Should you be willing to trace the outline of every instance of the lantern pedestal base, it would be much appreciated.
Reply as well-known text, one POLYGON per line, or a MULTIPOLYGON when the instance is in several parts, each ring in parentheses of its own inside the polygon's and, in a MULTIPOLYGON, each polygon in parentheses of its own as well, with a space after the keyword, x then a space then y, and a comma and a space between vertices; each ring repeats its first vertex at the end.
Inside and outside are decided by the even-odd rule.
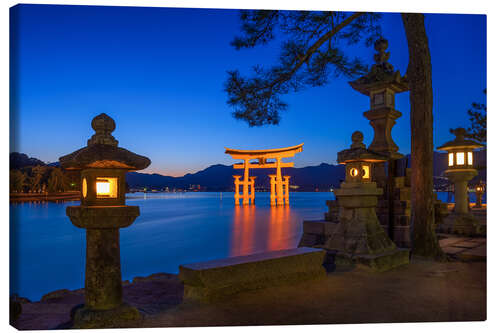
POLYGON ((359 267, 367 269, 374 272, 383 272, 405 265, 409 265, 409 249, 396 248, 396 249, 381 254, 373 255, 354 255, 338 252, 335 256, 335 266, 349 266, 356 263, 359 267))
POLYGON ((138 206, 129 206, 124 205, 120 206, 68 206, 66 209, 66 213, 75 227, 89 229, 97 229, 124 228, 130 226, 140 214, 138 206))
POLYGON ((74 313, 73 318, 73 328, 78 329, 105 328, 130 328, 137 327, 141 322, 143 318, 142 314, 135 308, 125 303, 113 309, 107 310, 95 310, 82 305, 80 305, 73 309, 74 313))
POLYGON ((334 190, 339 208, 335 222, 325 221, 304 221, 304 233, 299 246, 319 247, 335 253, 335 265, 344 265, 359 264, 373 271, 385 271, 409 263, 409 251, 397 248, 380 224, 376 214, 377 198, 383 191, 373 182, 365 183, 342 183, 340 189, 334 190))
POLYGON ((452 213, 444 219, 443 223, 438 228, 440 232, 457 234, 462 235, 468 236, 472 236, 480 234, 480 230, 479 221, 475 218, 473 214, 469 213, 464 214, 458 213, 452 213))

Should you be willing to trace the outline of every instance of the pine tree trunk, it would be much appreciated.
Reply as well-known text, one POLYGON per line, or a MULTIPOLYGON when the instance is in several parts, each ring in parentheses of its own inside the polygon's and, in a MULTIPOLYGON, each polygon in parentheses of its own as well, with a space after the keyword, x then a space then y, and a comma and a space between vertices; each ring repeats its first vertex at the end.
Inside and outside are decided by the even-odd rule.
POLYGON ((411 214, 413 243, 412 254, 429 258, 442 259, 444 255, 439 245, 435 232, 433 180, 433 107, 432 74, 431 61, 423 14, 402 13, 402 18, 406 33, 409 53, 409 63, 406 75, 409 83, 411 110, 410 114, 411 122, 411 199, 412 212, 411 214))

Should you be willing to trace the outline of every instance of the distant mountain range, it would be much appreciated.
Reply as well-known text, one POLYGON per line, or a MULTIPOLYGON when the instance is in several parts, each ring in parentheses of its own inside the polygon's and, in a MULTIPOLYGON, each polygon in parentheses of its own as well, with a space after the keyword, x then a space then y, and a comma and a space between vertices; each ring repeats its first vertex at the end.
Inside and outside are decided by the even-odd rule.
MULTIPOLYGON (((229 166, 217 164, 195 173, 189 173, 181 177, 177 177, 165 176, 157 174, 149 174, 134 172, 128 173, 126 179, 130 188, 141 188, 145 187, 155 189, 164 189, 165 187, 181 189, 187 189, 192 188, 207 191, 231 191, 234 187, 234 182, 233 175, 243 175, 243 170, 235 170, 230 164, 229 166)), ((292 186, 298 186, 297 190, 302 191, 326 191, 333 187, 338 187, 340 183, 344 178, 345 169, 343 165, 332 165, 324 163, 317 166, 311 166, 300 168, 286 168, 282 169, 282 174, 292 176, 290 181, 292 186)), ((257 176, 255 185, 257 190, 269 190, 269 179, 268 175, 276 171, 272 169, 253 169, 250 176, 257 176)))
MULTIPOLYGON (((234 188, 234 182, 233 175, 239 175, 243 176, 243 170, 236 170, 229 166, 217 164, 200 171, 193 174, 189 173, 180 177, 165 176, 157 174, 149 174, 134 172, 127 173, 127 182, 131 188, 165 189, 166 186, 170 189, 198 189, 204 191, 232 191, 234 188)), ((338 188, 345 177, 345 169, 344 165, 334 165, 323 163, 316 166, 311 166, 300 168, 288 168, 282 169, 283 175, 289 175, 291 184, 299 187, 291 190, 304 191, 327 191, 333 188, 338 188)), ((447 153, 434 152, 434 169, 435 183, 442 185, 444 173, 447 167, 447 153)), ((269 179, 268 175, 275 172, 273 169, 253 169, 250 176, 257 176, 256 181, 256 190, 269 190, 269 179)), ((486 150, 474 152, 474 163, 476 167, 486 166, 486 150)), ((484 168, 479 170, 479 174, 473 181, 486 180, 486 171, 484 168)), ((404 169, 404 166, 411 167, 411 159, 409 153, 404 161, 400 161, 399 165, 404 169)))
MULTIPOLYGON (((232 191, 234 187, 233 175, 243 175, 243 170, 236 170, 230 165, 215 164, 195 173, 189 173, 180 177, 165 176, 158 174, 150 174, 135 172, 129 172, 125 177, 130 189, 153 189, 162 190, 166 188, 173 189, 191 189, 203 191, 232 191)), ((291 190, 302 191, 325 191, 339 187, 345 176, 345 165, 335 165, 323 163, 318 165, 299 168, 282 168, 282 174, 291 176, 290 182, 291 190)), ((10 169, 18 169, 29 166, 42 165, 60 167, 58 162, 47 164, 33 157, 29 157, 25 154, 15 152, 10 154, 10 169)), ((447 154, 434 151, 434 168, 435 184, 446 182, 444 178, 444 171, 447 167, 447 154)), ((269 174, 275 173, 275 169, 251 169, 251 176, 256 176, 256 190, 269 190, 269 174)), ((486 170, 480 166, 486 166, 486 150, 474 152, 474 165, 480 169, 479 174, 473 181, 486 180, 486 170)), ((405 167, 411 167, 411 158, 408 154, 405 160, 400 161, 399 167, 401 173, 405 167)))
POLYGON ((10 159, 10 169, 20 169, 24 167, 33 166, 45 166, 46 164, 42 161, 36 158, 30 157, 28 155, 21 153, 16 152, 12 152, 9 157, 10 159))

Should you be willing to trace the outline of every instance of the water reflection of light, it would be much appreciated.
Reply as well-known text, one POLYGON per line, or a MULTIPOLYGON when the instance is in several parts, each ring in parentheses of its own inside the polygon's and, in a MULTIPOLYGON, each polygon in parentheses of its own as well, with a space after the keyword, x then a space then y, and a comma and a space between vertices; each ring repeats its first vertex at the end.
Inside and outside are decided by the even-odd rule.
POLYGON ((232 237, 230 256, 239 256, 253 253, 253 249, 255 225, 255 205, 247 205, 241 206, 237 206, 235 206, 234 213, 232 237))
POLYGON ((297 244, 292 244, 293 237, 292 232, 291 218, 293 218, 293 213, 290 209, 290 206, 287 205, 283 206, 278 206, 270 207, 269 226, 267 244, 267 250, 271 251, 290 248, 295 246, 297 244))
POLYGON ((237 256, 246 255, 259 252, 270 251, 291 248, 296 246, 294 237, 295 227, 294 221, 299 218, 294 211, 288 206, 276 206, 263 209, 257 208, 253 205, 234 206, 233 224, 230 251, 230 256, 237 256))

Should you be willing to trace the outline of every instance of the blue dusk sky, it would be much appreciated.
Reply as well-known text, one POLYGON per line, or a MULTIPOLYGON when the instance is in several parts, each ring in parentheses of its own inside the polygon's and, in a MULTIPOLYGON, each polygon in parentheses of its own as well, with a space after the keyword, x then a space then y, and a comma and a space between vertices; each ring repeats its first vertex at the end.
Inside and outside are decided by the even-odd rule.
MULTIPOLYGON (((11 151, 18 151, 48 162, 57 161, 59 157, 83 147, 93 132, 89 124, 94 116, 103 112, 115 119, 118 128, 113 134, 121 146, 151 159, 153 164, 143 172, 179 176, 219 163, 229 165, 235 161, 224 153, 224 147, 251 149, 284 147, 304 143, 304 151, 294 158, 297 167, 336 162, 337 152, 349 146, 352 132, 360 129, 365 135, 365 143, 371 143, 373 131, 363 113, 370 107, 368 98, 353 90, 345 77, 333 78, 329 84, 283 97, 289 105, 279 126, 249 127, 245 122, 234 119, 223 89, 227 70, 237 69, 247 74, 253 65, 269 66, 275 63, 281 41, 249 50, 236 51, 229 44, 240 31, 239 10, 83 6, 19 5, 11 8, 11 151)), ((473 101, 485 102, 486 98, 482 91, 486 88, 486 15, 427 14, 426 22, 432 61, 434 100, 434 145, 438 146, 452 138, 449 128, 469 126, 467 111, 473 101)), ((404 74, 408 63, 408 49, 400 14, 384 14, 381 23, 384 37, 389 40, 390 62, 404 74)), ((396 96, 396 108, 403 113, 393 129, 393 137, 403 153, 410 153, 409 92, 396 96)), ((361 57, 368 65, 373 63, 374 49, 361 43, 347 49, 348 55, 361 57)))

